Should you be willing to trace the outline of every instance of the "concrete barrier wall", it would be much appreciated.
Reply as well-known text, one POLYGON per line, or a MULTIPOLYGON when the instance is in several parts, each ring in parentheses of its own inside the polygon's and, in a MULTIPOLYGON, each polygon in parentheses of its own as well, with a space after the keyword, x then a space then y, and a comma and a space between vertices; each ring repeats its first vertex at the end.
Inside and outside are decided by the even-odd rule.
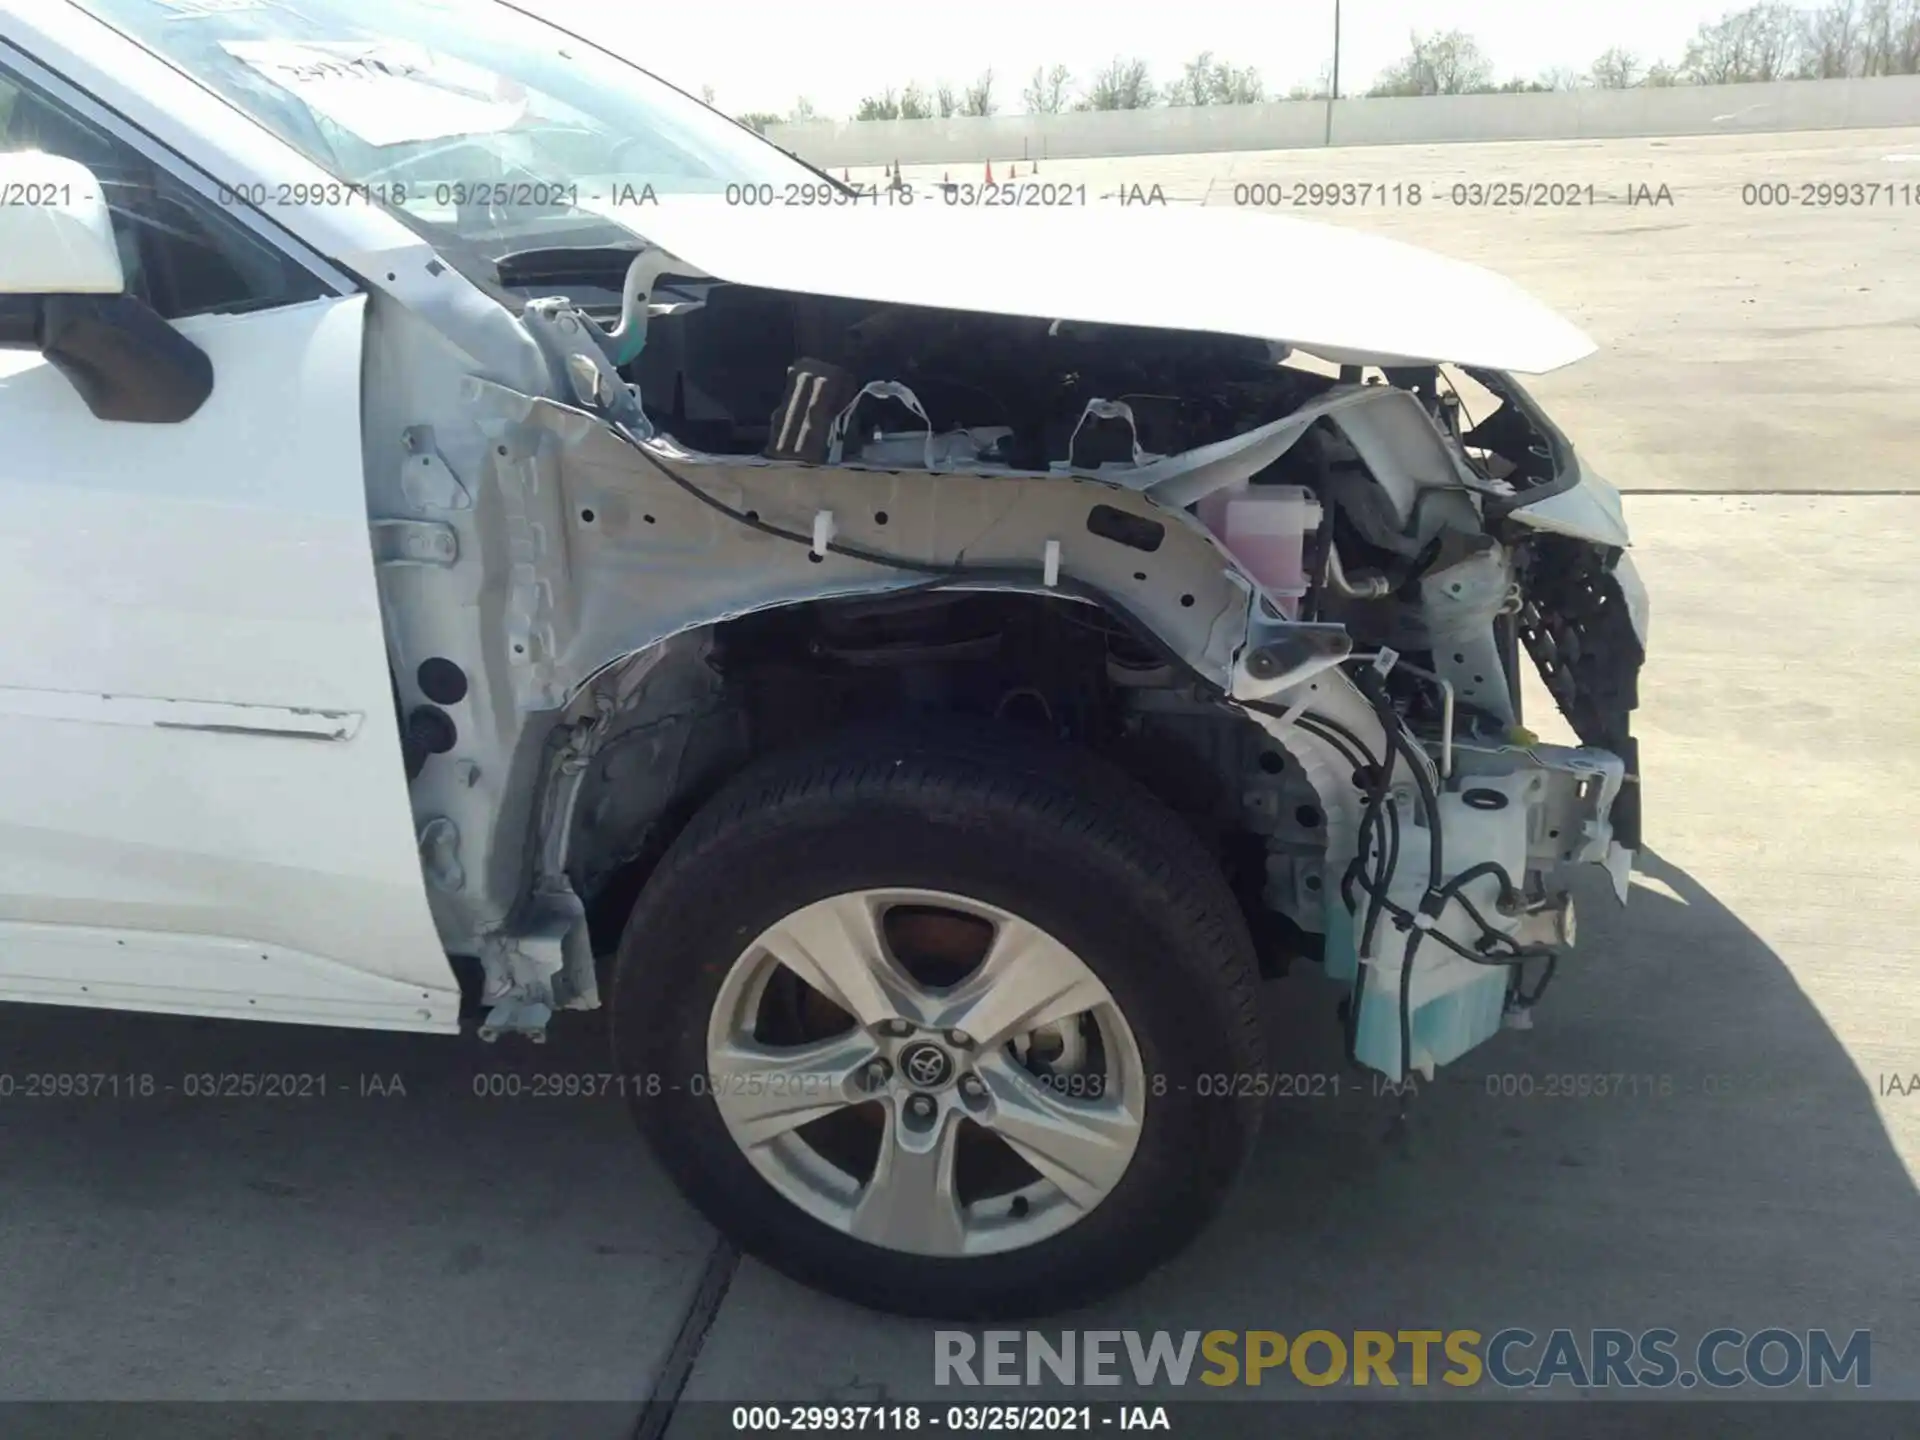
POLYGON ((975 163, 990 159, 1006 160, 1198 153, 1295 148, 1324 144, 1327 116, 1324 102, 1280 102, 1261 105, 1183 108, 923 120, 848 122, 821 121, 768 127, 768 139, 822 166, 874 166, 899 161, 906 164, 975 163))
MULTIPOLYGON (((1920 126, 1920 75, 1863 80, 1800 81, 1724 86, 1681 86, 1652 89, 1350 99, 1332 105, 1331 143, 1341 145, 1567 139, 1920 126)), ((833 167, 955 163, 1311 148, 1327 143, 1329 115, 1324 101, 1288 101, 1255 105, 875 122, 813 122, 769 127, 768 138, 819 165, 833 167)))
POLYGON ((1334 108, 1334 144, 1373 144, 1593 138, 1810 130, 1920 125, 1920 77, 1904 76, 1870 80, 1796 81, 1730 86, 1679 86, 1655 89, 1360 99, 1339 102, 1334 108))

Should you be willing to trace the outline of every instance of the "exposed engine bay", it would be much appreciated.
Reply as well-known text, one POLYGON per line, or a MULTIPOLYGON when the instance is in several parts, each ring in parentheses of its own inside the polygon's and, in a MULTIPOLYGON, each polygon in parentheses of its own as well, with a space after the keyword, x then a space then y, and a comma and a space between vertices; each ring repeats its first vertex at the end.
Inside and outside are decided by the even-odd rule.
MULTIPOLYGON (((517 515, 493 658, 515 701, 496 741, 515 774, 462 780, 437 770, 431 742, 409 758, 416 792, 485 863, 427 862, 438 920, 481 958, 496 1027, 537 1029, 553 1005, 592 1004, 595 898, 630 894, 675 823, 717 778, 765 746, 875 715, 952 713, 1040 729, 1105 756, 1184 814, 1219 854, 1272 969, 1306 955, 1352 987, 1345 1011, 1352 1057, 1394 1079, 1444 1063, 1529 1014, 1575 932, 1564 867, 1603 864, 1622 900, 1640 826, 1632 714, 1645 640, 1645 601, 1595 481, 1519 384, 1499 371, 1305 357, 1267 340, 905 306, 725 284, 627 252, 536 252, 500 269, 568 404, 468 381, 496 442, 484 462, 517 515), (1521 724, 1522 657, 1530 657, 1582 744, 1544 745, 1521 724), (484 792, 539 774, 530 814, 484 792)), ((414 515, 447 522, 447 512, 416 486, 414 515)))

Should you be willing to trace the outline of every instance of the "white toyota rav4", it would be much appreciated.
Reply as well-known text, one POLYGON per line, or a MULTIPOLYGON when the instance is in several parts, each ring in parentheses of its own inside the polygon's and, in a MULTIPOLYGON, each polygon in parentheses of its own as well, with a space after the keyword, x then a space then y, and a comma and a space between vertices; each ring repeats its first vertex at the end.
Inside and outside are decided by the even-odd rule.
POLYGON ((0 650, 0 999, 437 1032, 540 1038, 555 1011, 609 1005, 620 1086, 677 1182, 737 1242, 790 1273, 873 1306, 972 1317, 1062 1307, 1126 1282, 1170 1255, 1215 1210, 1253 1141, 1269 1076, 1255 981, 1303 959, 1335 982, 1351 1061, 1398 1081, 1526 1021, 1572 931, 1568 867, 1603 865, 1622 900, 1640 825, 1631 717, 1647 628, 1618 501, 1512 376, 1570 364, 1593 349, 1581 332, 1487 271, 1346 229, 1195 207, 963 206, 952 191, 845 187, 629 64, 509 6, 459 0, 0 0, 0 609, 14 618, 0 650), (1583 744, 1545 745, 1520 725, 1526 655, 1583 744))

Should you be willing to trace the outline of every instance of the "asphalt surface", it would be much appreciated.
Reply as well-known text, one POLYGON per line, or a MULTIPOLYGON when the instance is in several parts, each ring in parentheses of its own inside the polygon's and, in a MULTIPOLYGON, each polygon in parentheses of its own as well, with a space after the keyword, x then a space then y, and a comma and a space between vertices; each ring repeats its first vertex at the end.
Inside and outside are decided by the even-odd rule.
MULTIPOLYGON (((1872 1329, 1874 1394, 1920 1400, 1920 1091, 1904 1093, 1920 1066, 1920 803, 1914 715, 1920 712, 1916 365, 1920 356, 1920 210, 1743 207, 1741 183, 1856 178, 1919 184, 1919 131, 1066 163, 1203 195, 1251 178, 1556 180, 1672 187, 1673 206, 1500 211, 1404 207, 1341 217, 1497 266, 1586 325, 1608 351, 1534 387, 1602 471, 1631 491, 1629 516, 1655 609, 1641 720, 1649 850, 1624 912, 1596 875, 1581 890, 1582 945, 1527 1032, 1506 1031, 1401 1106, 1340 1067, 1329 989, 1308 973, 1268 987, 1276 1069, 1343 1077, 1338 1094, 1274 1101, 1253 1167, 1221 1221, 1178 1263, 1095 1310, 1047 1322, 1058 1329, 1673 1328, 1689 1339, 1717 1326, 1872 1329), (1559 1093, 1567 1076, 1647 1077, 1603 1095, 1559 1093)), ((0 1009, 0 1353, 0 1399, 598 1399, 564 1433, 627 1433, 650 1394, 723 1401, 954 1399, 933 1385, 933 1327, 855 1311, 725 1255, 632 1136, 618 1099, 565 1093, 608 1067, 595 1017, 567 1017, 547 1047, 14 1007, 0 1009), (33 1096, 32 1076, 81 1072, 130 1077, 120 1098, 33 1096), (301 1098, 207 1097, 224 1075, 307 1076, 301 1098)), ((1286 1387, 1218 1393, 1236 1399, 1301 1399, 1286 1387)))

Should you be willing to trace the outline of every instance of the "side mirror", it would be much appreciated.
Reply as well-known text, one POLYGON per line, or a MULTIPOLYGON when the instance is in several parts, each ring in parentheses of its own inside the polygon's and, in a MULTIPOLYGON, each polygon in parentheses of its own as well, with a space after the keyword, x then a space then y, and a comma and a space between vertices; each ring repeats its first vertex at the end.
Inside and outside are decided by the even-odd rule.
POLYGON ((57 156, 28 151, 0 155, 0 295, 92 294, 117 296, 125 291, 124 272, 102 186, 85 165, 57 156))
POLYGON ((191 418, 213 392, 213 369, 208 355, 138 298, 126 293, 125 276, 109 210, 99 181, 84 165, 39 152, 0 153, 0 348, 38 350, 69 379, 94 415, 102 420, 172 424, 191 418))

